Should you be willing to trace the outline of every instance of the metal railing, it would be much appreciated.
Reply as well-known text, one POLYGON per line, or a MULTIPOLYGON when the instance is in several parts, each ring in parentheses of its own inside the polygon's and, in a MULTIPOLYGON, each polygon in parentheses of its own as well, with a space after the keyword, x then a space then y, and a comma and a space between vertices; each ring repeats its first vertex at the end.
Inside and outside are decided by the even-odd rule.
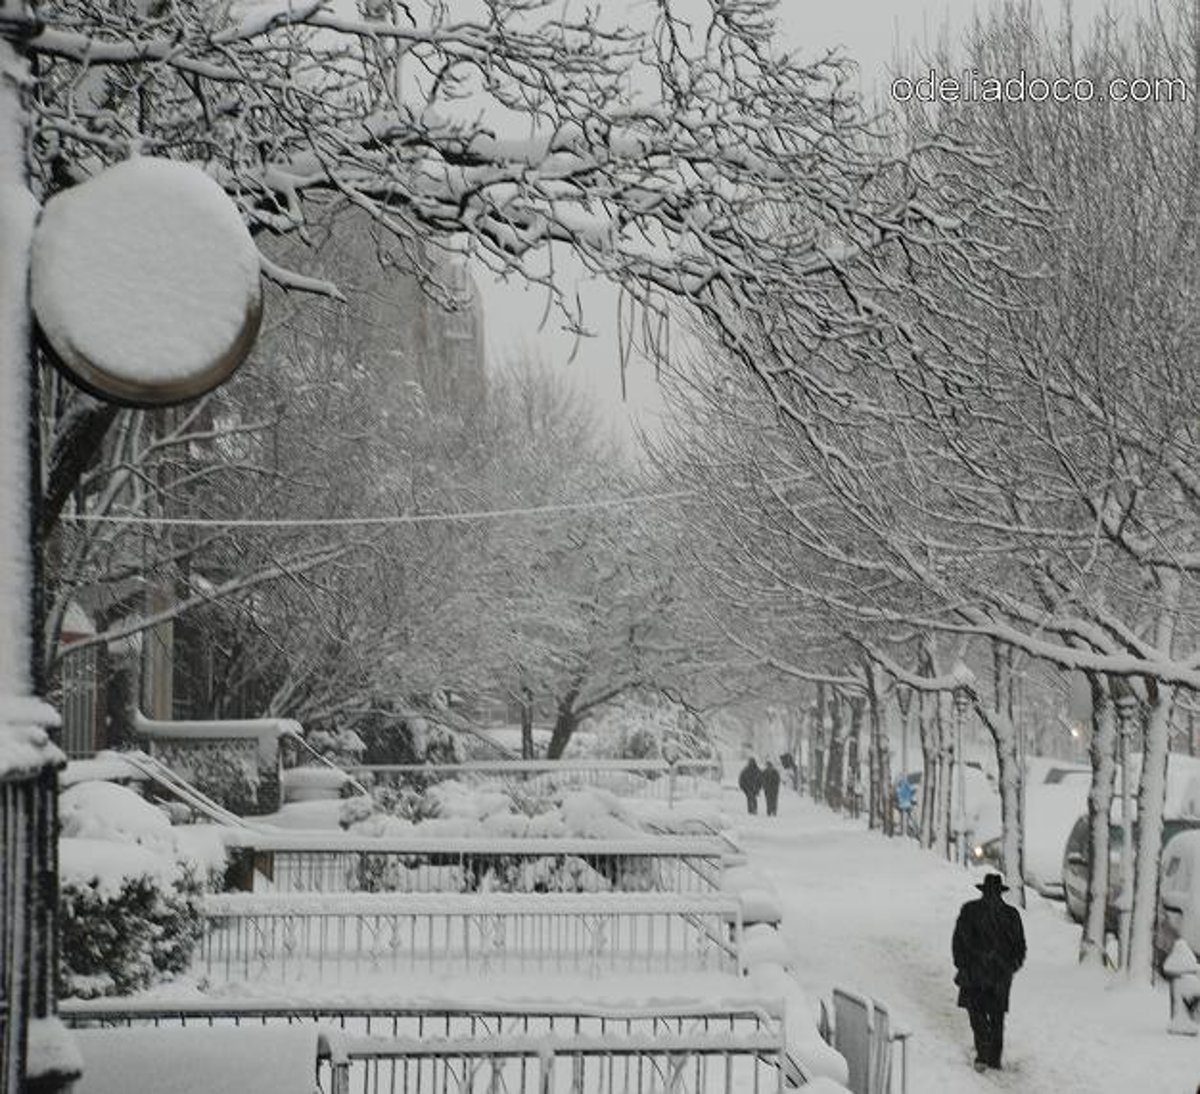
POLYGON ((720 764, 714 760, 684 760, 672 765, 663 760, 581 760, 475 761, 456 764, 407 764, 346 766, 344 770, 366 782, 394 786, 419 785, 453 779, 472 783, 499 781, 537 791, 574 786, 593 786, 608 789, 625 796, 661 798, 695 796, 703 789, 712 789, 720 783, 720 764))
POLYGON ((655 1034, 618 1039, 568 1035, 509 1036, 485 1042, 467 1037, 432 1041, 411 1038, 377 1039, 327 1035, 323 1040, 317 1079, 319 1089, 334 1094, 351 1094, 352 1090, 373 1094, 436 1094, 448 1090, 463 1094, 608 1094, 615 1091, 627 1094, 780 1094, 785 1088, 785 1055, 782 1041, 770 1032, 737 1035, 655 1034))
POLYGON ((378 838, 338 834, 270 835, 259 832, 241 832, 231 837, 228 844, 253 857, 258 874, 254 883, 276 892, 402 892, 555 891, 572 892, 637 891, 706 892, 719 888, 727 845, 713 838, 670 837, 612 840, 569 838, 378 838))
POLYGON ((910 1033, 894 1026, 888 1007, 877 1000, 835 986, 832 997, 832 1015, 826 1014, 827 1033, 831 1044, 846 1059, 848 1067, 847 1087, 854 1094, 891 1094, 895 1077, 895 1045, 900 1046, 900 1064, 899 1073, 901 1094, 907 1094, 907 1043, 910 1033))
POLYGON ((317 1088, 330 1094, 362 1091, 419 1094, 423 1092, 526 1092, 530 1094, 649 1094, 660 1091, 681 1094, 763 1094, 805 1081, 787 1052, 782 1003, 612 1005, 534 1001, 510 1004, 385 1002, 318 1004, 288 1000, 243 1002, 191 1001, 174 1006, 160 1002, 97 1000, 64 1004, 62 1018, 71 1027, 193 1026, 319 1023, 322 1033, 316 1066, 317 1088))
POLYGON ((741 902, 727 894, 624 893, 618 894, 429 894, 226 894, 204 898, 202 909, 208 923, 197 970, 214 983, 266 978, 328 980, 365 973, 427 970, 441 975, 516 972, 576 972, 595 977, 607 972, 740 972, 741 902))
MULTIPOLYGON (((51 1016, 54 1006, 54 979, 57 962, 55 885, 57 869, 57 761, 48 748, 42 766, 35 766, 36 747, 30 745, 31 767, 6 772, 0 779, 0 1093, 17 1094, 27 1088, 27 1042, 29 1022, 51 1016)), ((0 734, 12 729, 0 720, 0 734)))

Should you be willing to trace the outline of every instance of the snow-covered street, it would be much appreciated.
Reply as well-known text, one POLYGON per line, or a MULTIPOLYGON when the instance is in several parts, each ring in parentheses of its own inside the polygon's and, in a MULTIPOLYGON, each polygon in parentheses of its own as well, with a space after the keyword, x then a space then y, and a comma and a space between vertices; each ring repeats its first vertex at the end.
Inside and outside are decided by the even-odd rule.
MULTIPOLYGON (((754 866, 773 880, 784 907, 784 928, 810 999, 827 998, 835 985, 875 996, 889 1005, 900 1024, 911 1030, 908 1090, 914 1094, 964 1094, 1001 1088, 1026 1094, 1080 1092, 1091 1094, 1193 1094, 1200 1082, 1200 1039, 1167 1034, 1168 1001, 1165 987, 1142 990, 1076 965, 1077 927, 1066 920, 1063 907, 1033 895, 1023 917, 1029 946, 1028 962, 1015 979, 1006 1036, 1004 1072, 979 1075, 972 1070, 971 1036, 965 1011, 956 1008, 949 940, 960 904, 976 897, 981 873, 959 869, 907 841, 889 839, 785 789, 778 817, 738 817, 739 834, 754 866)), ((725 804, 732 814, 740 802, 730 790, 725 804)))

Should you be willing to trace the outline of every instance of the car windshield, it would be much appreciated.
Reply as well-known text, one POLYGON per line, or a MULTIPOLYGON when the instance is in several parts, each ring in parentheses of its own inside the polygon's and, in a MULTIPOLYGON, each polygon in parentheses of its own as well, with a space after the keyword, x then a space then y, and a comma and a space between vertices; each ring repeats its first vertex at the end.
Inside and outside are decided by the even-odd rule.
MULTIPOLYGON (((1164 845, 1173 836, 1181 831, 1200 828, 1200 818, 1171 818, 1164 819, 1162 841, 1164 845)), ((1118 847, 1124 844, 1124 828, 1122 824, 1116 822, 1110 825, 1110 845, 1118 847)), ((1132 826, 1134 844, 1138 841, 1139 825, 1135 819, 1132 826)))

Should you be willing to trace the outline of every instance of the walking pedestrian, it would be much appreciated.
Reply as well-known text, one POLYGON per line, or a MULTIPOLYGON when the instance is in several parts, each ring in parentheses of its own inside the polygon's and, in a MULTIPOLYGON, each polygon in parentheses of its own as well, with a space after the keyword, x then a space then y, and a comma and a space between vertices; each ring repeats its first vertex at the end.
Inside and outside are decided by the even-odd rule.
POLYGON ((767 816, 775 816, 777 813, 781 776, 779 771, 769 759, 765 764, 761 777, 766 806, 767 816))
POLYGON ((748 813, 752 815, 757 814, 758 795, 762 787, 762 772, 753 756, 751 756, 739 775, 738 782, 739 786, 746 798, 748 813))
POLYGON ((967 1009, 975 1043, 976 1057, 974 1066, 977 1071, 1000 1068, 1003 1048, 1003 1030, 1013 976, 1022 965, 1026 955, 1026 945, 1020 912, 1005 902, 1002 895, 1008 888, 999 874, 989 873, 977 887, 983 896, 962 906, 953 932, 952 953, 957 971, 955 981, 959 988, 958 1006, 967 1009))

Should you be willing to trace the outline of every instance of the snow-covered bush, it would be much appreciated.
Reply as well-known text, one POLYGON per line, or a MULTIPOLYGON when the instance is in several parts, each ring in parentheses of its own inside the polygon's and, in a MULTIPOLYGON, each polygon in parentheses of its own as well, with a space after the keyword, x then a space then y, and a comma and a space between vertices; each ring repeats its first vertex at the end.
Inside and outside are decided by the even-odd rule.
POLYGON ((571 755, 592 758, 621 759, 659 759, 672 752, 680 759, 715 759, 716 753, 711 738, 702 721, 686 708, 661 696, 643 696, 634 695, 621 698, 607 705, 587 721, 588 734, 577 734, 579 746, 572 748, 571 755))
MULTIPOLYGON (((499 781, 478 786, 447 780, 418 795, 420 805, 398 795, 390 799, 393 808, 402 808, 410 816, 399 816, 379 808, 387 796, 353 799, 342 807, 341 826, 362 835, 377 836, 540 838, 631 839, 647 835, 617 795, 595 787, 560 792, 512 788, 499 781)), ((357 887, 369 892, 399 888, 398 867, 414 869, 424 865, 449 866, 459 871, 455 884, 463 891, 562 892, 657 889, 658 882, 653 866, 641 859, 611 855, 582 858, 550 856, 532 861, 523 855, 461 863, 457 853, 444 863, 429 855, 412 856, 398 863, 394 856, 364 855, 357 887)))
POLYGON ((136 845, 77 839, 60 840, 60 916, 62 935, 59 987, 60 995, 85 997, 129 994, 187 969, 203 930, 197 903, 204 887, 194 871, 136 845))
POLYGON ((220 878, 224 863, 224 851, 213 829, 172 828, 165 814, 127 788, 104 782, 81 782, 61 794, 62 837, 59 844, 60 913, 62 938, 59 979, 62 996, 126 995, 187 969, 202 933, 198 898, 220 878))

